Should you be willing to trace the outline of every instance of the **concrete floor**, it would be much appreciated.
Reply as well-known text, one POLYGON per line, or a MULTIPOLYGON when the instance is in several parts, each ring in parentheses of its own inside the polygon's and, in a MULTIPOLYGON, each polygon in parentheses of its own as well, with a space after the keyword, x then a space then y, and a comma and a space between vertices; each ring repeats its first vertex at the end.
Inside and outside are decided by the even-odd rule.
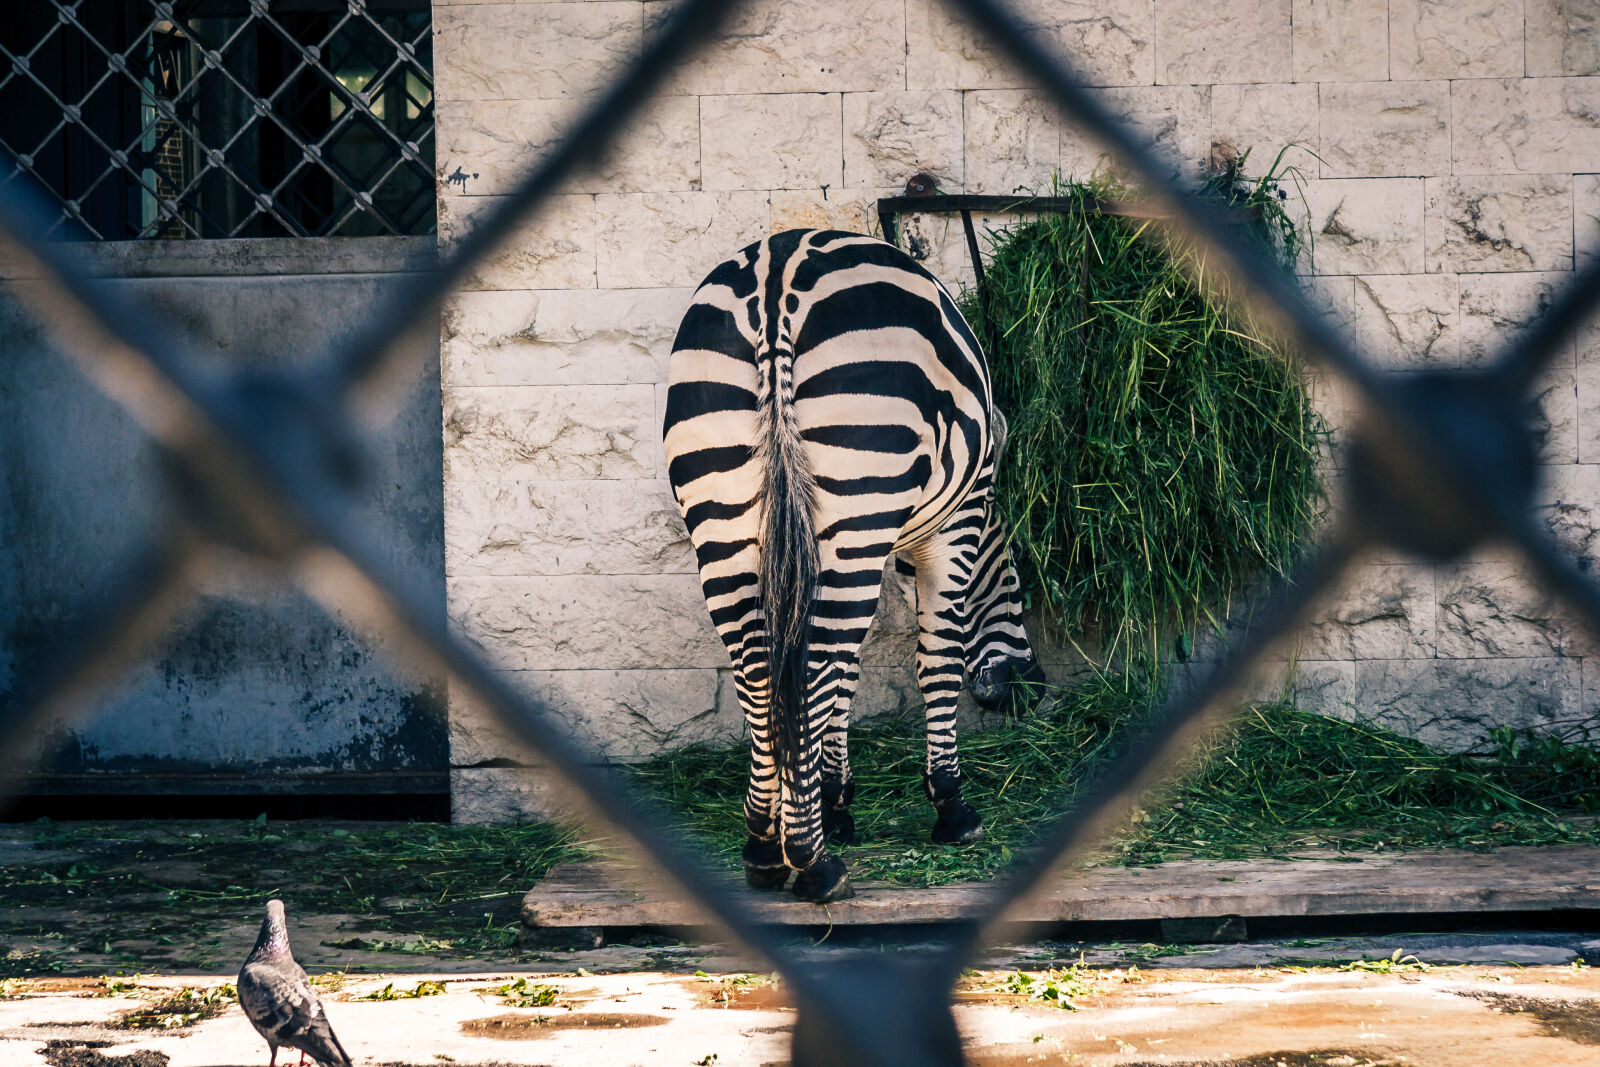
MULTIPOLYGON (((1133 965, 1096 967, 1084 977, 1096 990, 1068 1010, 1002 991, 1017 966, 1035 970, 1049 963, 1036 948, 1000 954, 965 981, 955 1010, 971 1064, 1218 1065, 1233 1067, 1348 1067, 1400 1064, 1448 1067, 1502 1063, 1588 1067, 1600 1061, 1600 976, 1580 963, 1515 966, 1475 963, 1404 968, 1387 973, 1315 965, 1307 951, 1361 952, 1375 962, 1408 945, 1393 938, 1367 945, 1235 946, 1133 965), (1260 965, 1204 967, 1243 951, 1261 957, 1260 965), (1265 961, 1274 954, 1309 962, 1276 965, 1265 961)), ((596 969, 609 952, 612 969, 644 963, 623 950, 602 950, 544 970, 475 974, 345 975, 323 991, 330 1019, 357 1063, 429 1067, 501 1064, 608 1065, 784 1064, 795 1017, 779 985, 720 971, 704 978, 680 971, 596 969), (518 977, 555 988, 554 1003, 535 1008, 510 1007, 495 988, 518 977), (444 993, 412 999, 372 1001, 357 999, 389 985, 403 993, 427 981, 443 982, 444 993)), ((210 1018, 170 1029, 133 1028, 194 1004, 180 991, 212 988, 232 976, 139 977, 118 992, 99 978, 13 979, 0 1002, 0 1067, 257 1067, 266 1063, 267 1048, 234 1003, 210 1018)), ((1411 944, 1436 959, 1572 955, 1548 936, 1443 937, 1434 949, 1411 944)), ((1120 948, 1090 948, 1084 958, 1116 954, 1120 948)))

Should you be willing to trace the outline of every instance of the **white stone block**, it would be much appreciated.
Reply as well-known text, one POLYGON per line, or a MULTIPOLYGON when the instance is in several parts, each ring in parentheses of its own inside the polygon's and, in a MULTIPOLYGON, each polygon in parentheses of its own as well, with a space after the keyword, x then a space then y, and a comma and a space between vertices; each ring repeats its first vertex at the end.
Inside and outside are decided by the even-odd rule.
POLYGON ((1540 461, 1547 464, 1576 463, 1579 457, 1579 405, 1575 373, 1572 366, 1556 366, 1544 374, 1534 388, 1533 405, 1529 418, 1540 461))
POLYGON ((1287 82, 1294 78, 1292 55, 1291 0, 1190 0, 1180 3, 1158 2, 1156 7, 1157 83, 1186 85, 1237 82, 1287 82))
POLYGON ((1366 276, 1355 278, 1356 341, 1364 354, 1384 366, 1397 369, 1437 369, 1457 367, 1460 363, 1459 280, 1455 275, 1410 275, 1366 276))
POLYGON ((451 768, 450 774, 451 820, 455 825, 506 825, 520 822, 574 818, 586 808, 561 781, 558 775, 548 768, 496 767, 451 768))
POLYGON ((1600 364, 1591 360, 1579 360, 1575 375, 1576 398, 1578 462, 1586 464, 1600 463, 1600 364))
POLYGON ((517 387, 453 387, 443 390, 444 438, 444 473, 447 482, 571 479, 651 479, 657 474, 656 452, 660 436, 655 407, 655 387, 647 384, 517 387))
POLYGON ((1573 614, 1527 579, 1525 566, 1518 561, 1443 565, 1438 570, 1438 657, 1447 658, 1493 659, 1549 657, 1575 653, 1590 643, 1577 628, 1573 614))
MULTIPOLYGON (((1451 109, 1450 82, 1434 82, 1322 84, 1320 92, 1321 175, 1325 178, 1444 175, 1451 173, 1451 109)), ((1457 131, 1455 144, 1459 152, 1461 135, 1457 131)))
POLYGON ((1384 81, 1389 77, 1388 36, 1388 0, 1293 0, 1294 81, 1303 82, 1349 82, 1384 81))
POLYGON ((728 653, 711 626, 696 574, 641 575, 471 576, 448 579, 449 615, 458 633, 504 670, 624 670, 632 668, 721 668, 729 665, 728 653))
POLYGON ((1355 663, 1348 661, 1319 661, 1299 660, 1294 665, 1294 671, 1288 678, 1288 692, 1296 707, 1302 710, 1331 716, 1348 717, 1355 706, 1355 663))
MULTIPOLYGON (((1500 355, 1510 343, 1539 319, 1553 304, 1556 295, 1570 280, 1570 273, 1542 272, 1461 275, 1461 350, 1463 365, 1480 367, 1500 355)), ((1563 342, 1558 365, 1570 367, 1574 361, 1573 340, 1563 342)))
POLYGON ((943 190, 952 191, 962 188, 965 172, 963 155, 964 129, 961 93, 951 90, 846 93, 843 98, 843 185, 853 188, 903 188, 909 178, 921 172, 933 175, 943 190))
MULTIPOLYGON (((564 100, 496 100, 450 101, 440 99, 437 106, 438 174, 449 192, 462 195, 491 195, 505 192, 553 148, 580 116, 587 102, 564 100)), ((565 184, 564 191, 585 193, 687 190, 698 186, 700 179, 699 98, 678 96, 652 98, 595 168, 578 173, 565 184)))
POLYGON ((446 573, 452 576, 653 573, 693 573, 696 569, 694 553, 667 482, 652 479, 635 481, 489 482, 452 482, 445 487, 446 573))
POLYGON ((1315 270, 1319 274, 1390 274, 1421 273, 1424 265, 1424 186, 1422 180, 1413 178, 1334 180, 1309 181, 1305 185, 1305 202, 1309 212, 1315 270))
POLYGON ((553 99, 590 96, 606 88, 643 45, 644 5, 634 0, 588 0, 584 2, 514 4, 510 3, 443 7, 434 16, 434 66, 437 96, 445 101, 553 99))
POLYGON ((1600 171, 1600 78, 1529 78, 1494 80, 1467 80, 1450 83, 1453 124, 1453 173, 1457 175, 1522 173, 1529 174, 1563 174, 1600 171))
POLYGON ((1525 0, 1525 72, 1528 77, 1600 74, 1600 4, 1593 0, 1525 0))
POLYGON ((770 209, 767 193, 756 191, 699 192, 650 194, 602 194, 596 198, 598 215, 606 221, 598 235, 598 279, 605 288, 697 287, 714 267, 742 247, 767 235, 770 226, 770 209))
MULTIPOLYGON (((474 266, 459 287, 464 290, 547 289, 594 288, 597 240, 594 197, 583 195, 557 195, 545 199, 532 219, 516 225, 487 257, 474 266)), ((505 203, 504 197, 468 196, 441 196, 438 201, 438 221, 441 250, 449 251, 489 213, 505 203)))
POLYGON ((1543 521, 1562 547, 1573 555, 1587 571, 1600 559, 1600 465, 1584 463, 1544 467, 1538 509, 1543 521))
MULTIPOLYGON (((708 95, 889 90, 906 88, 906 25, 904 0, 865 0, 851 4, 787 2, 783 0, 755 0, 737 5, 723 24, 723 32, 668 75, 665 92, 699 96, 708 95)), ((654 27, 679 6, 679 0, 654 0, 646 5, 646 26, 654 27)))
POLYGON ((782 190, 771 193, 771 232, 777 233, 792 229, 831 229, 881 236, 876 201, 881 197, 899 195, 903 190, 881 188, 877 189, 811 190, 782 190))
POLYGON ((703 187, 708 190, 757 190, 838 187, 842 186, 841 99, 839 94, 773 94, 701 97, 701 130, 703 187))
POLYGON ((1523 74, 1523 0, 1391 0, 1389 10, 1390 77, 1396 80, 1519 77, 1523 74))
MULTIPOLYGON (((597 763, 634 762, 694 743, 733 743, 743 734, 743 718, 732 692, 732 681, 713 668, 675 670, 667 669, 523 671, 500 672, 500 678, 541 706, 547 721, 563 737, 580 745, 597 763)), ((526 749, 506 737, 504 728, 467 700, 457 700, 451 708, 452 762, 461 767, 465 756, 476 756, 472 764, 497 759, 528 761, 526 749)))
POLYGON ((1301 633, 1298 648, 1300 657, 1312 660, 1410 659, 1433 656, 1436 637, 1434 574, 1427 565, 1395 565, 1364 563, 1352 568, 1329 603, 1315 611, 1301 633))
POLYGON ((1570 270, 1573 262, 1573 181, 1565 175, 1500 176, 1427 179, 1426 211, 1428 271, 1486 271, 1570 270))
MULTIPOLYGON (((1161 85, 1144 87, 1093 89, 1089 92, 1128 126, 1181 181, 1190 183, 1205 173, 1211 154, 1211 89, 1206 86, 1161 85)), ((1082 178, 1114 162, 1104 149, 1070 124, 1061 124, 1061 171, 1066 175, 1082 178)))
MULTIPOLYGON (((1155 6, 1152 0, 1106 0, 1094 4, 1084 0, 1022 0, 1012 8, 1028 22, 1038 43, 1069 60, 1088 86, 1151 84, 1155 79, 1155 6)), ((981 32, 939 0, 906 0, 907 87, 913 89, 989 89, 1034 87, 1032 81, 1018 71, 981 32)))
POLYGON ((1600 175, 1592 174, 1573 175, 1573 204, 1575 216, 1574 235, 1577 266, 1582 267, 1591 262, 1600 248, 1600 175))
POLYGON ((1212 136, 1211 161, 1214 169, 1249 153, 1244 172, 1251 176, 1263 176, 1276 161, 1280 171, 1296 168, 1306 177, 1315 177, 1321 168, 1315 154, 1319 147, 1319 132, 1317 115, 1318 93, 1317 85, 1272 84, 1253 85, 1219 85, 1211 87, 1212 136))
POLYGON ((448 299, 442 314, 441 378, 445 386, 606 384, 663 381, 677 328, 693 294, 691 289, 680 287, 663 289, 478 291, 458 293, 448 299))
POLYGON ((1355 707, 1360 715, 1384 727, 1447 750, 1460 751, 1484 747, 1486 734, 1500 725, 1542 731, 1572 719, 1580 699, 1580 660, 1542 658, 1501 660, 1471 659, 1380 660, 1357 662, 1355 707))
POLYGON ((1042 93, 1028 90, 983 90, 965 93, 965 171, 967 192, 1006 195, 1020 191, 1049 194, 1053 175, 1060 165, 1059 125, 1053 105, 1042 93))

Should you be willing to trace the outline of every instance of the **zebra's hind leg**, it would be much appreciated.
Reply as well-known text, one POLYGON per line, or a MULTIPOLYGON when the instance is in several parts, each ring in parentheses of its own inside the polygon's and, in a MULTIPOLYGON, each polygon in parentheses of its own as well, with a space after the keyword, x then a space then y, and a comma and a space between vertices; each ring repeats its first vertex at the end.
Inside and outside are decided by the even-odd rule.
POLYGON ((850 770, 848 750, 848 725, 853 696, 859 679, 859 661, 852 661, 840 671, 840 684, 834 695, 834 705, 824 734, 821 766, 822 822, 825 841, 846 846, 855 841, 855 822, 849 808, 855 793, 855 785, 850 770))
POLYGON ((934 843, 971 845, 983 836, 982 816, 963 799, 955 732, 956 709, 965 671, 965 651, 968 634, 966 596, 982 512, 970 507, 958 513, 954 521, 914 553, 919 631, 917 655, 917 677, 926 707, 927 749, 925 787, 937 815, 931 834, 934 843))
POLYGON ((791 870, 784 860, 777 824, 778 786, 770 740, 769 722, 770 710, 764 686, 752 687, 743 668, 735 676, 736 693, 744 711, 751 738, 751 768, 744 805, 744 817, 748 835, 742 854, 747 884, 755 889, 782 889, 787 883, 791 870))

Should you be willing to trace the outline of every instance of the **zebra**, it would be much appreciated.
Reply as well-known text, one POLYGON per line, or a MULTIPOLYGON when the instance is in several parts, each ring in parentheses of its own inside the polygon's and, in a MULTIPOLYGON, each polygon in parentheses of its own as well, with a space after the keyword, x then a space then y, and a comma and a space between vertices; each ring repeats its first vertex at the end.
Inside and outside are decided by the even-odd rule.
POLYGON ((981 348, 945 287, 909 256, 879 239, 840 231, 790 230, 751 244, 712 270, 697 290, 677 332, 670 358, 664 436, 669 481, 695 550, 703 596, 735 668, 735 689, 750 732, 751 771, 744 803, 746 881, 752 887, 781 889, 795 870, 794 895, 822 903, 852 895, 845 863, 827 851, 825 840, 847 843, 855 836, 846 730, 859 677, 859 651, 877 607, 887 559, 915 582, 919 634, 915 671, 927 711, 926 792, 935 810, 934 842, 967 845, 983 835, 982 818, 963 798, 954 731, 957 700, 965 673, 980 704, 992 708, 1014 699, 1024 711, 1043 675, 1023 624, 1019 586, 993 502, 995 467, 1005 434, 981 348))

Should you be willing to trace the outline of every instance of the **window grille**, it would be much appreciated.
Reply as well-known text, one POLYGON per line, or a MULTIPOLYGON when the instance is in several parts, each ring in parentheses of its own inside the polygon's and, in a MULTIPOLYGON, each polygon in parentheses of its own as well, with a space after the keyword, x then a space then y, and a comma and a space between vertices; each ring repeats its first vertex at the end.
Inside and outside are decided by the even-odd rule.
POLYGON ((429 0, 30 0, 0 20, 0 141, 10 158, 0 168, 0 187, 28 173, 53 194, 60 208, 50 235, 72 239, 123 239, 416 234, 435 230, 431 20, 429 0))

